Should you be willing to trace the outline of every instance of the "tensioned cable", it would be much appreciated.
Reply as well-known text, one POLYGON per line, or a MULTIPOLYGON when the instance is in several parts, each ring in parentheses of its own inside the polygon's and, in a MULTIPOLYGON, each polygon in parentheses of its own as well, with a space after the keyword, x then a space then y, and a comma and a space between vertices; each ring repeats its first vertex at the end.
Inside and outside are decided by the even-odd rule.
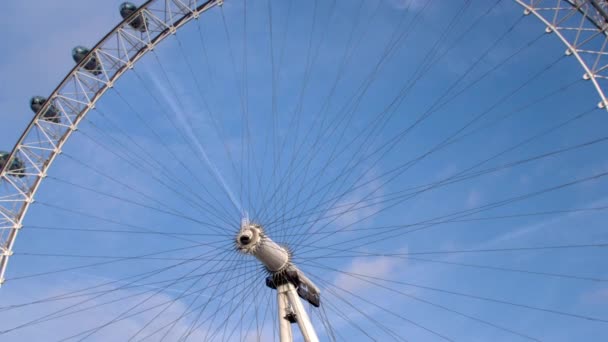
MULTIPOLYGON (((492 121, 475 129, 470 132, 463 135, 453 141, 454 143, 481 130, 486 128, 517 113, 519 113, 533 105, 537 104, 563 92, 575 84, 580 84, 580 80, 575 80, 574 82, 570 83, 531 101, 524 105, 519 107, 515 110, 508 113, 498 118, 498 120, 492 121)), ((405 188, 407 189, 384 195, 371 196, 368 199, 362 200, 362 202, 373 201, 399 193, 414 189, 416 188, 405 188)), ((306 211, 302 211, 299 215, 285 219, 287 221, 293 220, 296 217, 313 213, 318 213, 319 211, 314 210, 315 208, 306 211)), ((473 169, 499 156, 496 156, 490 159, 487 159, 478 164, 477 164, 470 168, 473 169)), ((333 206, 334 209, 345 206, 347 207, 354 203, 347 203, 345 204, 340 204, 333 206)), ((398 170, 398 167, 386 173, 389 174, 398 170)), ((352 191, 362 187, 364 185, 357 185, 352 191)), ((271 226, 275 224, 275 222, 270 222, 265 225, 271 226)), ((469 169, 462 171, 460 174, 465 174, 469 169)), ((408 161, 405 165, 408 165, 412 161, 408 161)), ((369 181, 364 183, 369 185, 369 181)), ((327 201, 335 199, 333 198, 327 201)))
MULTIPOLYGON (((382 146, 389 146, 388 149, 383 152, 380 158, 376 159, 368 169, 356 179, 353 185, 357 184, 377 163, 387 153, 394 148, 401 139, 413 128, 432 114, 434 106, 432 106, 412 124, 405 129, 400 131, 395 137, 391 139, 385 144, 382 146)), ((418 160, 424 158, 437 150, 449 145, 450 140, 467 127, 494 108, 491 105, 490 109, 483 112, 470 121, 462 128, 454 134, 445 140, 435 148, 432 149, 423 155, 418 160)), ((508 35, 519 21, 519 20, 496 40, 484 52, 467 70, 465 74, 471 71, 492 49, 508 35)), ((523 86, 517 88, 499 101, 501 103, 523 88, 523 86)), ((534 75, 525 82, 524 85, 529 83, 533 79, 549 68, 545 68, 541 72, 534 75)), ((463 79, 460 78, 452 84, 444 94, 446 94, 463 79)), ((382 183, 385 184, 404 172, 407 168, 401 171, 387 181, 382 183)), ((326 211, 330 209, 343 195, 332 202, 332 205, 328 206, 326 211)), ((375 187, 374 191, 366 196, 370 196, 377 192, 380 187, 375 187)), ((328 222, 325 225, 317 230, 322 229, 328 226, 328 222)), ((312 231, 313 224, 306 230, 312 231)), ((358 163, 362 163, 360 159, 358 163)), ((322 215, 318 215, 319 219, 322 215)))
MULTIPOLYGON (((214 213, 214 212, 202 206, 195 201, 192 201, 191 198, 186 197, 186 195, 179 190, 175 188, 160 178, 148 172, 139 165, 133 163, 133 161, 121 155, 110 149, 96 139, 86 133, 82 131, 77 131, 81 134, 88 137, 92 141, 96 143, 96 144, 117 157, 130 165, 134 168, 138 170, 144 175, 146 175, 150 178, 166 188, 180 197, 187 204, 195 209, 198 208, 209 213, 214 213)), ((193 190, 185 188, 190 192, 193 190)))
POLYGON ((562 311, 512 302, 504 300, 481 296, 438 288, 420 285, 408 282, 387 279, 353 272, 349 272, 322 265, 315 262, 307 263, 308 266, 329 270, 343 274, 372 279, 390 283, 408 286, 457 296, 488 302, 516 307, 529 310, 550 313, 561 316, 604 323, 608 323, 608 319, 606 319, 562 311))
MULTIPOLYGON (((207 167, 214 178, 213 178, 221 188, 236 210, 242 217, 243 210, 241 202, 238 201, 228 186, 226 182, 215 165, 211 162, 207 153, 204 147, 199 140, 189 124, 187 118, 179 118, 185 121, 184 125, 190 139, 196 146, 189 144, 188 145, 194 154, 198 155, 203 164, 207 167)), ((160 61, 156 53, 152 51, 156 61, 160 68, 165 79, 168 83, 173 93, 179 107, 182 113, 186 113, 185 107, 181 98, 175 86, 171 80, 164 66, 160 61)), ((179 116, 181 113, 174 113, 179 116)))
MULTIPOLYGON (((396 234, 389 236, 384 236, 370 241, 368 236, 363 236, 338 243, 333 244, 328 246, 343 245, 347 243, 363 240, 367 240, 364 243, 357 246, 350 246, 354 248, 379 242, 390 238, 403 237, 403 235, 432 228, 443 223, 439 220, 454 217, 458 219, 489 210, 534 197, 582 183, 596 180, 608 175, 608 171, 606 171, 572 181, 535 191, 482 205, 471 209, 463 210, 444 215, 428 220, 420 221, 424 224, 420 227, 405 231, 401 231, 396 234)), ((383 235, 401 230, 401 227, 387 231, 374 234, 374 236, 383 235)), ((325 246, 319 248, 325 248, 325 246)))
MULTIPOLYGON (((0 331, 0 334, 5 334, 15 330, 23 328, 31 325, 40 323, 48 320, 58 318, 54 316, 79 305, 89 302, 107 294, 126 288, 142 280, 158 274, 165 271, 174 269, 179 266, 181 266, 193 261, 198 261, 196 257, 189 260, 164 267, 159 270, 152 271, 152 273, 148 272, 144 273, 144 276, 138 278, 120 286, 118 288, 114 288, 107 291, 101 291, 94 296, 86 299, 75 304, 73 304, 33 320, 27 322, 6 330, 0 331)), ((41 302, 39 301, 34 302, 35 305, 41 302)), ((207 253, 203 253, 198 256, 202 256, 207 253)), ((161 252, 155 253, 160 255, 161 252)), ((76 291, 81 293, 82 291, 76 291)), ((14 306, 9 308, 15 308, 14 306)), ((98 287, 95 286, 91 288, 98 287)), ((214 251, 210 251, 209 253, 214 251)))
MULTIPOLYGON (((448 337, 413 320, 409 319, 404 316, 370 301, 352 292, 334 285, 323 279, 318 277, 313 276, 314 279, 321 280, 321 283, 329 285, 323 290, 327 291, 347 304, 350 308, 356 308, 356 306, 344 297, 340 295, 335 291, 330 288, 336 288, 364 302, 404 321, 415 326, 424 330, 444 340, 454 342, 454 340, 448 337)), ((368 319, 368 315, 364 313, 363 309, 354 309, 368 319)))
MULTIPOLYGON (((202 280, 202 277, 200 277, 194 282, 193 282, 187 287, 179 293, 175 300, 170 303, 166 306, 159 312, 147 322, 138 329, 128 340, 128 342, 131 342, 166 311, 176 303, 178 298, 188 292, 202 280)), ((227 253, 220 261, 228 262, 225 268, 232 269, 236 266, 237 259, 237 254, 235 253, 231 256, 230 260, 226 261, 227 253)), ((209 269, 210 271, 214 270, 222 264, 218 263, 209 269)), ((216 274, 214 277, 218 275, 216 274)))
MULTIPOLYGON (((36 203, 43 206, 70 213, 85 217, 91 218, 102 221, 122 226, 129 227, 150 232, 153 233, 157 233, 158 231, 149 228, 145 226, 135 225, 120 221, 81 211, 73 209, 61 207, 54 204, 43 202, 38 200, 36 203)), ((169 232, 165 235, 174 239, 189 242, 197 244, 201 242, 196 240, 177 235, 174 235, 169 232)), ((217 233, 222 234, 222 230, 217 233)))
MULTIPOLYGON (((166 210, 149 205, 127 198, 119 196, 105 192, 66 180, 50 176, 47 178, 63 184, 69 185, 76 188, 88 191, 99 195, 117 200, 121 202, 133 205, 158 212, 163 214, 168 215, 186 220, 192 222, 205 226, 219 228, 221 233, 226 226, 222 226, 208 222, 204 222, 200 220, 184 214, 177 212, 166 210)), ((228 222, 223 222, 227 225, 231 224, 228 222)), ((227 232, 225 235, 228 236, 227 232)))
MULTIPOLYGON (((473 172, 466 173, 460 172, 456 175, 431 183, 418 186, 411 187, 405 190, 379 197, 374 201, 369 200, 350 203, 341 206, 347 206, 350 208, 333 214, 324 216, 324 219, 340 216, 350 212, 367 208, 374 208, 380 204, 389 203, 393 203, 397 200, 403 199, 407 200, 412 198, 416 195, 445 186, 465 181, 482 176, 494 173, 532 162, 536 162, 547 158, 554 157, 560 154, 577 150, 608 141, 608 137, 603 137, 597 139, 540 154, 519 160, 510 162, 473 172), (359 205, 366 202, 373 202, 365 205, 359 205), (413 190, 410 192, 405 192, 408 190, 413 190), (388 197, 384 199, 380 198, 388 197)), ((320 234, 329 235, 331 232, 320 232, 312 233, 311 231, 310 235, 320 234)), ((311 223, 306 221, 301 224, 292 226, 295 228, 311 223)), ((361 229, 353 228, 348 231, 359 230, 369 230, 374 228, 361 229)), ((390 226, 379 227, 379 229, 386 228, 390 226)), ((343 232, 346 230, 340 230, 335 233, 343 232)), ((453 222, 463 222, 461 221, 450 221, 453 222)), ((469 219, 464 221, 471 221, 469 219)))
MULTIPOLYGON (((452 309, 444 305, 438 304, 409 293, 402 292, 382 285, 367 279, 351 276, 353 279, 357 279, 381 288, 404 296, 411 299, 443 310, 474 321, 520 337, 522 337, 530 340, 539 341, 538 339, 506 327, 497 324, 478 317, 467 314, 457 310, 452 309)), ((334 285, 320 277, 316 277, 314 278, 322 281, 322 282, 346 292, 352 295, 362 299, 361 296, 359 296, 346 289, 334 285)), ((378 305, 371 303, 375 306, 378 305)))
MULTIPOLYGON (((321 178, 321 177, 316 176, 318 177, 313 177, 316 181, 314 186, 311 188, 316 189, 316 186, 321 178)), ((448 27, 448 30, 451 26, 452 23, 453 25, 454 20, 458 19, 456 16, 454 19, 448 27)), ((361 135, 360 133, 354 135, 357 136, 357 137, 361 135)), ((330 157, 330 161, 329 159, 328 162, 331 162, 332 159, 330 157)), ((351 144, 352 143, 349 143, 345 145, 347 146, 351 144)), ((328 190, 324 191, 327 193, 330 191, 328 190)), ((408 82, 413 84, 411 80, 408 82)), ((462 9, 466 8, 466 6, 465 5, 462 9)), ((325 186, 321 188, 328 188, 325 186)), ((432 51, 428 52, 430 53, 434 52, 432 51)), ((410 32, 410 30, 406 31, 409 32, 410 32)), ((360 145, 363 146, 364 146, 364 144, 360 145)), ((371 135, 371 133, 367 135, 371 135)), ((423 74, 419 75, 422 76, 423 74)), ((439 42, 441 40, 440 38, 439 42)), ((400 38, 401 39, 403 36, 400 38)), ((395 50, 390 50, 393 51, 395 50)), ((314 189, 313 192, 315 191, 314 189)))

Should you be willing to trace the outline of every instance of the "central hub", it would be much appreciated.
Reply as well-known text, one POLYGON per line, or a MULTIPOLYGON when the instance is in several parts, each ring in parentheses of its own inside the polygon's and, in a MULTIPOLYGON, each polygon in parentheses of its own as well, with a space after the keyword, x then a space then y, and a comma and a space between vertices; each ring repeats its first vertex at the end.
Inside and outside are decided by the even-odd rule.
POLYGON ((266 236, 261 225, 249 222, 244 220, 238 233, 236 239, 236 245, 238 250, 245 254, 251 255, 257 258, 267 269, 271 273, 276 273, 284 271, 289 265, 290 261, 290 255, 286 248, 279 245, 266 236))
POLYGON ((270 275, 266 280, 266 285, 274 289, 288 283, 292 284, 297 290, 298 295, 313 305, 319 308, 320 302, 320 291, 309 278, 306 277, 291 261, 291 257, 289 251, 284 247, 276 243, 266 235, 262 226, 244 219, 241 224, 240 230, 236 237, 236 247, 241 253, 253 256, 261 262, 266 268, 270 275))

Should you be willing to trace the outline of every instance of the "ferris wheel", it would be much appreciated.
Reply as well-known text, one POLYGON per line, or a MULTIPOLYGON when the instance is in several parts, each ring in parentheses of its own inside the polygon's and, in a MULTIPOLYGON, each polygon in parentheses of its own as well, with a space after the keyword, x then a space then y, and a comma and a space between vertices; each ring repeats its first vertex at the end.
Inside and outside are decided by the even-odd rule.
POLYGON ((11 151, 0 151, 0 340, 13 341, 295 341, 573 340, 602 341, 608 337, 608 275, 605 266, 608 232, 603 225, 608 214, 606 145, 608 2, 599 0, 460 0, 447 3, 430 0, 287 1, 151 0, 139 4, 121 3, 115 18, 120 22, 93 46, 76 45, 70 53, 75 65, 49 96, 34 95, 28 104, 35 115, 11 151))

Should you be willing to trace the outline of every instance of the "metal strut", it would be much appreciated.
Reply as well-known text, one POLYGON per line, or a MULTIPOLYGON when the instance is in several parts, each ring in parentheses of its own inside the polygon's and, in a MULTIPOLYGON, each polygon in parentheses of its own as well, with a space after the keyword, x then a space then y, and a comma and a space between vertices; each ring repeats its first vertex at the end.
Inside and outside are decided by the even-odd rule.
POLYGON ((291 328, 291 324, 295 321, 298 325, 305 342, 318 342, 319 340, 313 327, 309 317, 299 297, 296 289, 292 283, 288 282, 284 284, 277 286, 277 296, 280 336, 280 342, 293 342, 293 336, 291 328))
POLYGON ((277 290, 277 296, 278 314, 281 342, 293 342, 291 324, 297 323, 305 342, 319 342, 318 336, 302 303, 302 298, 316 307, 320 306, 320 291, 304 273, 291 263, 289 251, 273 241, 265 235, 262 226, 243 220, 241 228, 236 238, 237 249, 243 253, 256 257, 266 268, 270 274, 266 279, 266 286, 277 290))

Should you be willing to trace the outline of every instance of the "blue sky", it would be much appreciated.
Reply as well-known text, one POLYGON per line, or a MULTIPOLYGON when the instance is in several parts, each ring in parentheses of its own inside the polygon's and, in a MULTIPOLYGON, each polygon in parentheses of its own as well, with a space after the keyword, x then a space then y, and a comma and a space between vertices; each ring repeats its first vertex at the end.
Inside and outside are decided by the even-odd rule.
MULTIPOLYGON (((53 166, 25 220, 0 295, 0 328, 7 341, 57 341, 110 322, 110 326, 83 337, 95 341, 159 339, 177 340, 191 330, 190 340, 274 340, 274 292, 264 286, 265 271, 253 260, 235 253, 233 239, 243 213, 265 226, 268 235, 291 250, 295 261, 322 290, 323 310, 309 310, 322 340, 331 340, 318 315, 327 314, 337 340, 395 340, 514 341, 535 339, 546 341, 603 341, 608 334, 608 276, 605 247, 538 248, 606 243, 606 179, 583 180, 608 171, 605 155, 607 113, 594 108, 599 98, 573 57, 563 57, 564 46, 531 16, 520 19, 523 10, 513 1, 452 1, 365 0, 361 1, 280 1, 226 1, 165 40, 119 80, 88 115, 53 166), (6 308, 84 289, 78 297, 6 308), (477 18, 482 18, 466 35, 461 36, 477 18), (462 16, 446 29, 461 10, 462 16), (51 313, 50 320, 35 321, 51 313)), ((65 1, 8 4, 1 15, 5 31, 0 66, 0 149, 9 150, 32 117, 29 97, 49 94, 74 65, 69 52, 74 45, 92 46, 119 22, 118 1, 97 2, 65 1)))

